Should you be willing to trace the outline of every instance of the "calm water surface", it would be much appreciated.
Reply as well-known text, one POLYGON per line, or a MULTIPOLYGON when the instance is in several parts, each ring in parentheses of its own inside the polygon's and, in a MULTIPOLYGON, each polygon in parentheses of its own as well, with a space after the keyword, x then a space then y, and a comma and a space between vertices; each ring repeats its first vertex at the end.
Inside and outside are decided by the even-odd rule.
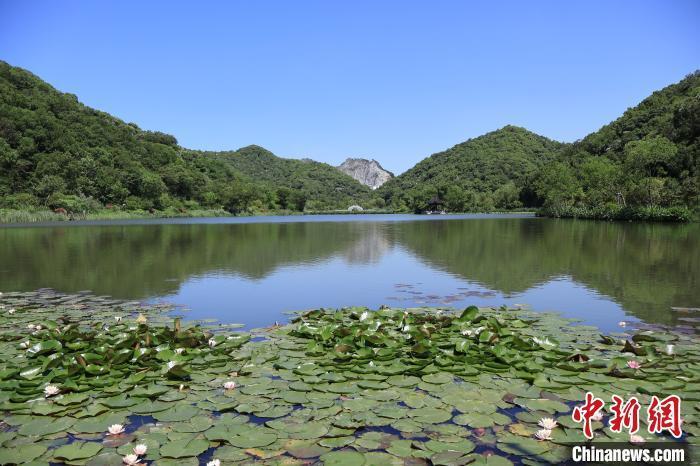
POLYGON ((417 216, 357 215, 353 216, 328 216, 153 220, 0 227, 0 290, 24 291, 47 287, 66 292, 86 290, 127 299, 165 300, 186 306, 191 318, 212 318, 259 327, 287 319, 286 311, 340 306, 461 307, 471 304, 492 306, 523 304, 539 311, 556 311, 613 332, 621 319, 695 327, 692 316, 671 307, 700 307, 700 225, 638 224, 546 219, 511 215, 417 216))

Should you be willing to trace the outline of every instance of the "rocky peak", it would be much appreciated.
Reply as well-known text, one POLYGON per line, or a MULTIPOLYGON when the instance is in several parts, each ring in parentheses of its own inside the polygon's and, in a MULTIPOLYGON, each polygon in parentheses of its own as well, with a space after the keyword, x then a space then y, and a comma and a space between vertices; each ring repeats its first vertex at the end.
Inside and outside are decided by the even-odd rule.
POLYGON ((359 158, 348 158, 337 168, 344 173, 352 177, 361 183, 375 189, 379 187, 394 176, 392 173, 386 170, 374 159, 370 160, 359 158))

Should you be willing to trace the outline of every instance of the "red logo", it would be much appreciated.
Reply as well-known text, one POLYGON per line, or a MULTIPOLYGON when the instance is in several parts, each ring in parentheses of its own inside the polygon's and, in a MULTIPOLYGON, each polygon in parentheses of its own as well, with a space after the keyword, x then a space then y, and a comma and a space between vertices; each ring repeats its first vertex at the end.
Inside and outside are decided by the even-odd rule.
POLYGON ((639 429, 639 413, 641 405, 635 397, 630 398, 627 402, 623 404, 624 400, 620 397, 616 395, 612 395, 613 404, 611 408, 614 417, 609 421, 610 430, 617 433, 621 432, 623 427, 629 430, 630 434, 636 433, 639 429))
POLYGON ((660 401, 657 396, 652 396, 651 403, 647 411, 649 427, 648 429, 650 433, 659 433, 667 429, 675 438, 679 438, 682 434, 681 428, 680 407, 681 399, 676 395, 671 395, 660 401))
POLYGON ((591 392, 586 392, 586 400, 583 406, 577 406, 572 413, 572 417, 575 422, 584 422, 583 431, 586 438, 591 439, 593 438, 593 434, 591 424, 592 418, 603 408, 605 404, 603 400, 594 396, 591 392))
MULTIPOLYGON (((682 436, 680 411, 681 399, 676 395, 671 395, 661 400, 656 396, 652 396, 650 404, 647 410, 648 433, 656 434, 667 431, 677 439, 682 436)), ((619 396, 613 395, 610 409, 612 414, 609 424, 610 430, 617 433, 622 432, 623 428, 628 430, 630 434, 634 434, 639 430, 641 405, 636 397, 632 397, 626 402, 619 396)), ((601 410, 605 405, 603 400, 594 396, 591 392, 587 392, 584 405, 575 407, 572 414, 572 419, 578 423, 583 422, 583 430, 585 437, 589 439, 593 439, 592 421, 602 420, 601 410)))

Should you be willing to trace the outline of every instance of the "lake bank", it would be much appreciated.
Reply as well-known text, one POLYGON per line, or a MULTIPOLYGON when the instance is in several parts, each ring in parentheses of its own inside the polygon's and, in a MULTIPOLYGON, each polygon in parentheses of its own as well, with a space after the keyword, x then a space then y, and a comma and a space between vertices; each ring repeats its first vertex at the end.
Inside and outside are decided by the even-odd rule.
MULTIPOLYGON (((181 211, 177 210, 155 211, 126 211, 111 209, 106 209, 93 212, 75 213, 64 213, 47 210, 32 211, 8 209, 0 209, 0 225, 29 224, 65 223, 105 221, 139 220, 146 219, 155 220, 168 219, 229 218, 256 218, 279 217, 306 217, 336 215, 348 216, 365 215, 416 215, 411 213, 368 209, 361 211, 336 210, 328 211, 308 211, 304 212, 290 211, 277 211, 243 214, 234 214, 222 209, 209 209, 181 211)), ((477 212, 471 213, 450 213, 446 215, 466 215, 483 214, 487 215, 500 214, 527 214, 534 215, 535 210, 528 210, 518 209, 511 211, 477 212)))
MULTIPOLYGON (((68 295, 43 290, 27 293, 6 293, 0 297, 0 363, 2 408, 7 426, 0 439, 2 463, 117 464, 140 443, 148 448, 140 458, 161 465, 195 465, 215 458, 225 462, 254 460, 261 464, 301 464, 316 457, 326 464, 463 464, 474 461, 505 465, 531 461, 559 462, 569 457, 567 444, 583 440, 581 427, 571 420, 571 411, 589 389, 608 403, 612 394, 635 394, 644 406, 652 395, 680 394, 683 400, 684 432, 694 438, 700 433, 693 405, 700 397, 697 387, 698 342, 694 334, 623 328, 624 333, 603 336, 592 326, 576 326, 558 316, 513 309, 470 308, 463 312, 351 308, 336 312, 320 310, 297 314, 291 324, 241 332, 212 322, 182 322, 166 316, 172 306, 151 306, 86 294, 68 295), (539 424, 545 417, 558 421, 547 433, 539 424), (628 367, 635 360, 640 368, 628 367)), ((628 433, 615 434, 605 427, 603 422, 593 422, 598 441, 629 442, 628 433)), ((648 441, 672 441, 670 437, 647 434, 643 426, 639 433, 648 441)))

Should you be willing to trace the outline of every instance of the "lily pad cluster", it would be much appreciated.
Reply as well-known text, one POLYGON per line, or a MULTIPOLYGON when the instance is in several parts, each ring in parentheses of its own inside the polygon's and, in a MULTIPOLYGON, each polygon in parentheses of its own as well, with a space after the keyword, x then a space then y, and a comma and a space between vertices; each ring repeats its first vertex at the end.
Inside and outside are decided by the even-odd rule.
MULTIPOLYGON (((611 395, 637 396, 644 405, 652 395, 678 394, 683 400, 684 442, 699 435, 697 402, 700 397, 700 348, 697 337, 655 329, 608 336, 553 314, 539 314, 521 310, 469 308, 461 312, 432 309, 368 309, 316 310, 299 314, 287 325, 241 332, 219 325, 180 321, 167 316, 168 306, 144 306, 87 295, 66 295, 43 291, 31 293, 7 293, 0 298, 0 406, 4 414, 0 437, 0 464, 118 465, 140 445, 139 463, 161 465, 198 465, 218 459, 223 464, 435 465, 556 463, 568 459, 568 443, 583 441, 581 427, 570 419, 573 406, 581 404, 587 390, 609 402, 611 395), (537 434, 543 424, 550 428, 544 440, 537 434), (45 392, 48 385, 57 387, 57 394, 45 392), (630 359, 640 363, 637 369, 628 366, 630 359)), ((594 425, 597 441, 628 441, 630 436, 603 428, 609 413, 594 425)), ((670 437, 654 435, 654 441, 674 441, 670 437)))

